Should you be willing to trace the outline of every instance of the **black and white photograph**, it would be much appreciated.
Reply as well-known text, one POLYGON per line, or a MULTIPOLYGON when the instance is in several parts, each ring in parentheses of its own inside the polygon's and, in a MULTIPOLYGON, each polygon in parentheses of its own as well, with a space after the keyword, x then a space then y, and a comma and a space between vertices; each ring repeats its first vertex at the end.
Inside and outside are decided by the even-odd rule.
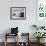
POLYGON ((26 7, 11 7, 10 10, 10 19, 15 20, 25 20, 26 18, 26 7))

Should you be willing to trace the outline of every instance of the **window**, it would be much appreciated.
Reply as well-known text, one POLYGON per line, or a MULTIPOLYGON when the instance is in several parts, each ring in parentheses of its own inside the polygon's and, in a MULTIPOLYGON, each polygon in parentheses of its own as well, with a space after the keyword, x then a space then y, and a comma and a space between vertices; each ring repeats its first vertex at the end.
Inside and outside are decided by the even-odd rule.
POLYGON ((42 18, 46 17, 46 0, 38 0, 37 3, 37 15, 40 17, 44 17, 42 18))

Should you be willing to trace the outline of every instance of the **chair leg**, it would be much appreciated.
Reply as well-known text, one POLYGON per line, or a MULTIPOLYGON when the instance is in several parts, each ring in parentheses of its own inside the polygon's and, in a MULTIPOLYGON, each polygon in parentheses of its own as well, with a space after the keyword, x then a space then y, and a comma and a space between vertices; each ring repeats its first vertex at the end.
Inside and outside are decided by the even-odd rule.
POLYGON ((5 46, 7 46, 7 42, 6 41, 4 42, 5 46))
POLYGON ((7 46, 7 34, 5 34, 5 40, 4 43, 5 41, 5 46, 7 46))

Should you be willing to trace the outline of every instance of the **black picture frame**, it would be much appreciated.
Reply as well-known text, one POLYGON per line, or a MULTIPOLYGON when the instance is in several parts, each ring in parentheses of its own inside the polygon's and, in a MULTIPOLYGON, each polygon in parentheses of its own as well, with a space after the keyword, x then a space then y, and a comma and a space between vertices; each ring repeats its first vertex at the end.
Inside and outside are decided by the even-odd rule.
POLYGON ((10 19, 13 20, 25 20, 26 18, 26 7, 11 7, 10 10, 10 19))

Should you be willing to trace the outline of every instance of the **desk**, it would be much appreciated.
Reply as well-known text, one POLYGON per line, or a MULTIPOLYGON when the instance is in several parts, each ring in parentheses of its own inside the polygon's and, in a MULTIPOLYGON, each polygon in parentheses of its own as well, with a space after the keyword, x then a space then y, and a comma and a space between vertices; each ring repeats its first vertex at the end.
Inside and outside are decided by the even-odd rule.
POLYGON ((27 46, 30 46, 29 37, 29 33, 21 33, 21 36, 24 36, 22 37, 26 36, 27 42, 24 41, 24 42, 19 43, 18 40, 18 34, 19 33, 15 34, 6 33, 5 36, 5 46, 9 45, 8 44, 7 40, 8 36, 7 38, 8 35, 9 37, 12 36, 17 36, 16 40, 18 41, 14 44, 17 44, 14 46, 19 46, 20 44, 20 46, 24 44, 27 46))

